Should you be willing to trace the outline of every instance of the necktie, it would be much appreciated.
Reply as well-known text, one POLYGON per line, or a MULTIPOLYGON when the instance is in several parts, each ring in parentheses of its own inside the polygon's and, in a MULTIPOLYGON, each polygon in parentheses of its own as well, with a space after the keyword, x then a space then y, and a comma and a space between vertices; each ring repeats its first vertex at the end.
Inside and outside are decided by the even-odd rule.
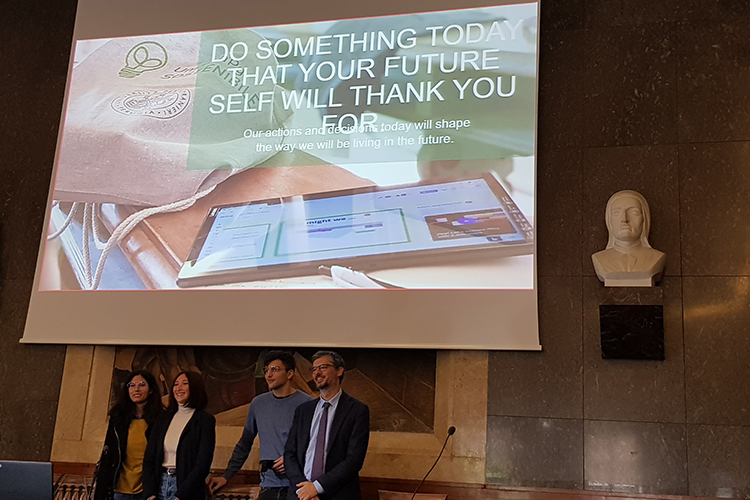
POLYGON ((328 417, 328 411, 331 405, 328 401, 323 404, 323 409, 318 429, 316 440, 315 450, 313 458, 313 464, 310 481, 315 481, 321 477, 324 473, 327 423, 328 417))

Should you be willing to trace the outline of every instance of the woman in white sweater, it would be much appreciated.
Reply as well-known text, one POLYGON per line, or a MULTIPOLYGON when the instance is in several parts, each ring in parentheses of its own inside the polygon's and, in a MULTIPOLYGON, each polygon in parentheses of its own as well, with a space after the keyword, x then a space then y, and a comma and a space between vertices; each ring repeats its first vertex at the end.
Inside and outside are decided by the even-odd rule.
POLYGON ((170 395, 167 413, 155 423, 150 436, 144 460, 143 482, 144 486, 144 498, 151 500, 206 500, 205 480, 209 473, 215 446, 215 418, 203 410, 207 405, 207 396, 202 378, 199 374, 192 372, 182 372, 176 377, 170 395))

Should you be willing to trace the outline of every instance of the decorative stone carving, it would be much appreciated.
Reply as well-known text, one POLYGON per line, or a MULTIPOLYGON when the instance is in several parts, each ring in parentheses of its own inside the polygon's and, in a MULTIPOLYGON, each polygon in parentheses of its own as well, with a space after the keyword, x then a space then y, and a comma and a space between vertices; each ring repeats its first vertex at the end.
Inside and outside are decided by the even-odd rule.
POLYGON ((609 239, 606 249, 592 254, 592 260, 597 276, 607 287, 651 287, 660 279, 665 263, 665 254, 651 247, 648 241, 648 235, 650 227, 650 214, 647 202, 640 193, 630 190, 622 190, 611 196, 606 207, 606 223, 609 233, 609 239))

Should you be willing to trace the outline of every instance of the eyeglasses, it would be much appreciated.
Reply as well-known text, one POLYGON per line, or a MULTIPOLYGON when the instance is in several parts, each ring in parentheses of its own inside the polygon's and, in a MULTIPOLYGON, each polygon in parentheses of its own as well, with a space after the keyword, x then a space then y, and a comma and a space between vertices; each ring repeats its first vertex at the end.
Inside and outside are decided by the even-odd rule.
POLYGON ((263 373, 264 375, 268 373, 268 372, 275 373, 273 374, 278 373, 282 371, 286 371, 284 367, 283 367, 272 365, 268 366, 263 367, 263 373))
POLYGON ((314 373, 318 371, 324 371, 334 367, 334 365, 330 364, 322 364, 315 366, 311 367, 311 372, 314 373))
POLYGON ((148 387, 148 383, 144 381, 136 383, 134 382, 128 382, 130 383, 126 384, 129 389, 132 389, 136 387, 140 388, 144 388, 148 387))

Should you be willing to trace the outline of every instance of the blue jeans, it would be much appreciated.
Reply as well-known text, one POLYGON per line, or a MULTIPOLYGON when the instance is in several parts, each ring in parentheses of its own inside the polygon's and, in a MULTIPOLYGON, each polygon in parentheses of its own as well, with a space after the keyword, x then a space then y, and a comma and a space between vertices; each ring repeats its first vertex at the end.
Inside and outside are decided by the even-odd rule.
POLYGON ((142 493, 135 494, 131 494, 116 492, 114 492, 113 500, 142 500, 142 493))
POLYGON ((176 475, 170 475, 164 472, 161 476, 161 484, 158 497, 158 500, 175 500, 177 489, 177 482, 176 475))

